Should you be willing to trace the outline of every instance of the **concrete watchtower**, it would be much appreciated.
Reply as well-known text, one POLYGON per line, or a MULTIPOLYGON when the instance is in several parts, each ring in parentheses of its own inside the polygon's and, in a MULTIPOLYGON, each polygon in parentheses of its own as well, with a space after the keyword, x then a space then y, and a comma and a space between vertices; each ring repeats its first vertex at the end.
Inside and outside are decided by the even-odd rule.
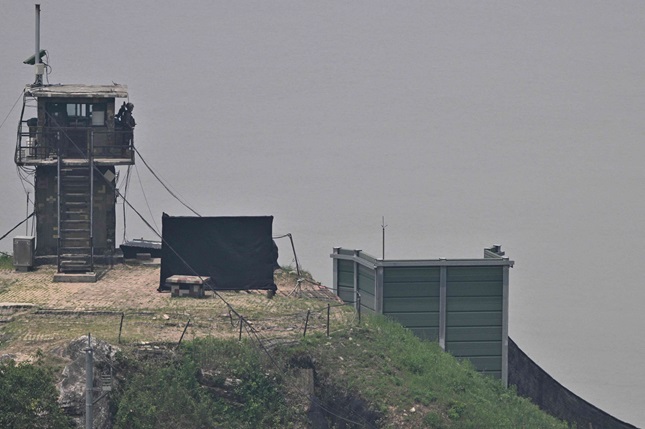
POLYGON ((118 114, 115 110, 116 98, 128 99, 127 87, 123 85, 45 85, 42 81, 44 66, 40 61, 43 52, 39 48, 39 5, 36 9, 37 40, 35 56, 25 62, 32 61, 36 68, 36 82, 25 87, 15 153, 15 163, 21 168, 28 168, 34 177, 36 229, 36 256, 56 256, 59 273, 93 273, 96 256, 110 255, 114 248, 116 220, 115 211, 116 195, 115 166, 134 164, 134 149, 132 104, 124 102, 118 114))

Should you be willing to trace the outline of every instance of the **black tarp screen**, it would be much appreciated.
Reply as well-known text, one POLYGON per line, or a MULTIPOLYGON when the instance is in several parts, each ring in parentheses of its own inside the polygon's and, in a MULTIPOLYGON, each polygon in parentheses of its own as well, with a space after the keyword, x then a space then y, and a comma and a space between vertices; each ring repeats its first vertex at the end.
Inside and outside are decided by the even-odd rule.
POLYGON ((174 275, 209 276, 214 288, 220 290, 243 290, 256 289, 275 290, 276 286, 273 279, 273 272, 277 266, 278 252, 272 238, 272 216, 245 217, 179 217, 169 216, 164 213, 162 220, 162 250, 160 284, 160 290, 167 290, 165 283, 167 278, 174 275))

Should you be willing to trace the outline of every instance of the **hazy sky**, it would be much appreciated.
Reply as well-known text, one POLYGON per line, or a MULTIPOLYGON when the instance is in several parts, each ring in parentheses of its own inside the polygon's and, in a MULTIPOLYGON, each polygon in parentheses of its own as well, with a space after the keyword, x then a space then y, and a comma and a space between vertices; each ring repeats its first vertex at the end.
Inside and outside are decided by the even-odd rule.
MULTIPOLYGON (((135 140, 143 156, 196 210, 205 215, 275 215, 274 233, 293 232, 302 266, 328 285, 332 279, 329 255, 333 246, 360 248, 379 257, 381 246, 381 215, 387 219, 387 258, 481 257, 484 247, 500 243, 517 265, 511 272, 511 336, 534 359, 568 388, 609 412, 636 425, 645 425, 645 381, 642 303, 645 299, 643 270, 645 202, 643 158, 645 61, 642 47, 645 34, 645 3, 634 1, 488 1, 484 2, 284 1, 186 2, 132 1, 95 2, 42 0, 42 47, 50 51, 51 83, 127 83, 138 123, 135 140)), ((0 122, 5 117, 34 72, 21 62, 34 52, 34 5, 27 2, 5 1, 0 4, 0 122)), ((0 130, 1 158, 0 234, 24 218, 25 196, 12 161, 20 103, 0 130)), ((138 169, 150 205, 151 217, 136 179, 132 181, 131 199, 141 212, 159 222, 162 210, 174 215, 190 214, 161 188, 139 162, 138 169)), ((155 237, 131 215, 128 219, 128 237, 155 237)), ((282 263, 291 261, 285 243, 280 244, 282 263)), ((3 240, 0 250, 11 250, 11 240, 3 240)))

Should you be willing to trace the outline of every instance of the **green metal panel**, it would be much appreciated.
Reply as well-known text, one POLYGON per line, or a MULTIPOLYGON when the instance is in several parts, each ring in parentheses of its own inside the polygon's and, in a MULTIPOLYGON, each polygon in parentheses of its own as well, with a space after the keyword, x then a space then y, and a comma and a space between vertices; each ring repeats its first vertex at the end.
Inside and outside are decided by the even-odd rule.
POLYGON ((370 311, 374 312, 376 308, 375 291, 375 270, 359 265, 358 266, 358 291, 361 297, 361 308, 370 310, 370 311))
POLYGON ((363 266, 359 265, 358 268, 358 287, 359 291, 363 296, 363 293, 368 293, 374 296, 375 294, 375 274, 374 270, 369 269, 363 266))
POLYGON ((338 279, 339 285, 348 286, 352 285, 351 286, 353 289, 353 284, 354 282, 353 277, 353 273, 351 272, 340 271, 338 274, 338 279))
POLYGON ((375 296, 368 293, 361 293, 361 298, 360 296, 361 303, 361 307, 365 307, 368 308, 373 311, 375 310, 375 296))
POLYGON ((496 296, 501 298, 502 294, 502 282, 484 281, 479 282, 475 281, 470 282, 447 282, 447 296, 450 297, 473 296, 496 296))
POLYGON ((354 273, 353 275, 354 264, 352 261, 338 260, 338 294, 341 299, 346 302, 354 302, 355 298, 354 289, 354 273))
POLYGON ((338 294, 339 298, 343 300, 344 302, 349 303, 353 303, 355 300, 354 292, 353 288, 349 289, 350 288, 340 287, 339 285, 338 294))
POLYGON ((384 300, 383 313, 406 312, 439 312, 439 297, 431 297, 433 298, 427 297, 389 298, 384 300))
POLYGON ((439 291, 440 269, 436 267, 383 267, 383 313, 409 328, 420 338, 436 341, 439 335, 439 291))
POLYGON ((448 267, 446 271, 446 305, 447 309, 446 318, 446 350, 456 356, 469 359, 477 370, 501 379, 502 357, 503 274, 503 268, 498 266, 484 267, 474 267, 448 267))
MULTIPOLYGON (((501 359, 497 356, 489 357, 483 356, 485 357, 473 357, 467 358, 474 366, 478 371, 489 373, 501 372, 501 359)), ((497 376, 499 379, 499 374, 497 376)))
POLYGON ((478 341, 456 342, 446 341, 446 350, 455 356, 460 357, 478 357, 480 356, 497 357, 501 356, 501 349, 502 345, 501 341, 478 341))
MULTIPOLYGON (((445 344, 446 350, 459 358, 469 359, 478 371, 498 378, 502 378, 503 322, 504 301, 503 297, 504 267, 475 265, 421 266, 417 264, 407 267, 400 264, 396 266, 383 266, 382 310, 384 314, 409 328, 419 337, 433 341, 439 339, 441 302, 440 295, 442 270, 445 270, 445 344)), ((359 290, 361 294, 361 310, 369 311, 375 305, 375 271, 367 266, 359 265, 357 276, 359 290)), ((339 285, 346 285, 346 290, 339 286, 342 295, 349 296, 354 279, 353 261, 338 261, 346 264, 339 264, 339 285)), ((370 261, 361 255, 363 260, 370 261)))
POLYGON ((485 281, 493 281, 501 283, 503 276, 503 270, 501 266, 472 266, 468 267, 447 267, 447 279, 448 283, 455 282, 469 282, 474 281, 478 282, 485 281))
POLYGON ((418 337, 425 340, 434 341, 438 341, 439 332, 439 328, 410 328, 411 331, 418 337))
POLYGON ((423 282, 414 283, 390 282, 385 282, 384 285, 383 298, 401 298, 406 297, 410 298, 425 297, 439 297, 439 283, 423 282))
POLYGON ((354 269, 354 267, 353 269, 354 263, 351 261, 338 259, 338 267, 339 273, 353 273, 354 269))
POLYGON ((406 327, 411 328, 416 328, 439 327, 439 312, 418 312, 416 313, 388 313, 387 316, 397 321, 406 327))
MULTIPOLYGON (((447 312, 447 327, 472 327, 495 326, 502 326, 502 312, 447 312)), ((446 340, 450 340, 448 336, 446 340)))
POLYGON ((470 326, 468 327, 447 327, 446 334, 447 338, 451 341, 501 341, 501 326, 487 327, 474 327, 470 326))
POLYGON ((502 311, 502 301, 501 297, 495 296, 478 296, 476 297, 469 296, 465 297, 451 297, 447 301, 447 312, 479 312, 502 311))
POLYGON ((440 269, 437 267, 384 267, 384 283, 397 282, 402 282, 406 283, 415 282, 439 282, 439 275, 440 269))

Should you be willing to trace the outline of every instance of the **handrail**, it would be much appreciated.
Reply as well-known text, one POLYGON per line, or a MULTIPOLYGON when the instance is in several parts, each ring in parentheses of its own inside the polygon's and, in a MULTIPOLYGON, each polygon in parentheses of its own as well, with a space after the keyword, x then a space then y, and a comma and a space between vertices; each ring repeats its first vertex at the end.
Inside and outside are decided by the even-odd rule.
POLYGON ((21 110, 20 119, 19 123, 18 124, 17 134, 16 149, 15 153, 14 158, 15 163, 18 164, 18 155, 20 152, 21 140, 22 134, 22 130, 23 122, 27 122, 22 120, 24 119, 23 118, 26 105, 26 96, 23 92, 23 105, 21 110))
POLYGON ((49 160, 54 161, 59 156, 71 159, 87 159, 89 143, 92 132, 95 136, 92 154, 95 158, 104 158, 125 159, 134 162, 134 140, 132 130, 120 129, 108 129, 102 130, 95 127, 53 127, 49 128, 35 127, 27 127, 27 121, 23 120, 19 124, 18 138, 15 155, 15 163, 19 164, 49 160))

